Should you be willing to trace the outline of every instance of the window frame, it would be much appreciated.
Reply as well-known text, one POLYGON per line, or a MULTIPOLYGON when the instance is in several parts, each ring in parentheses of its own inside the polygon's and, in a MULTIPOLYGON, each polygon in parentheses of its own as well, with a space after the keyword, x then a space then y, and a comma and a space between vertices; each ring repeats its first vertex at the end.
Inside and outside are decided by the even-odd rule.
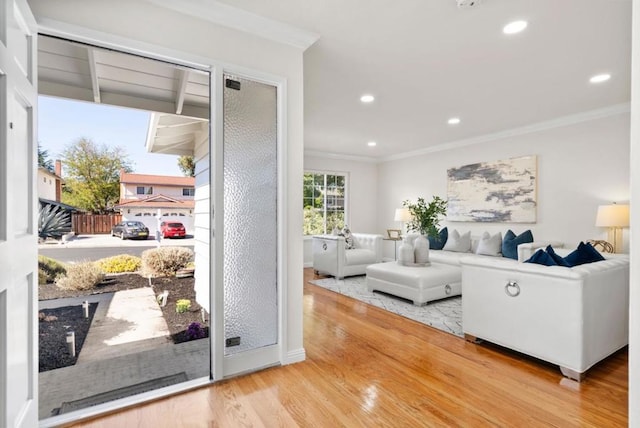
MULTIPOLYGON (((323 202, 324 209, 323 214, 324 234, 330 234, 331 230, 327 230, 327 200, 326 196, 327 180, 327 176, 333 175, 334 176, 342 176, 344 179, 344 225, 348 225, 350 222, 349 216, 350 196, 349 188, 350 182, 350 176, 348 172, 340 171, 306 169, 305 169, 303 170, 303 179, 306 174, 320 175, 324 175, 324 192, 325 198, 323 202)), ((311 238, 313 235, 304 234, 304 227, 303 230, 303 238, 311 238)), ((304 180, 303 182, 303 205, 304 203, 304 180)), ((303 219, 303 228, 304 226, 304 217, 303 219)), ((304 215, 304 208, 303 213, 304 215)))
POLYGON ((195 196, 195 188, 182 188, 182 196, 193 197, 195 196), (186 194, 185 195, 185 190, 188 193, 186 194))
POLYGON ((153 186, 136 186, 136 195, 152 195, 153 193, 153 186), (142 189, 142 193, 141 194, 140 189, 142 189))

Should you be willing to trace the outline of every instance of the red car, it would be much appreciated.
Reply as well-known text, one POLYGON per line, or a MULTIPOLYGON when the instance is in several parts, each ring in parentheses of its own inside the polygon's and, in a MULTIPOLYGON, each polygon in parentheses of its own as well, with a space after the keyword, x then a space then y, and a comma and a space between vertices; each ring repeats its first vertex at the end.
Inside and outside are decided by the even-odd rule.
POLYGON ((162 222, 160 226, 161 234, 163 238, 172 238, 177 237, 184 238, 186 234, 185 228, 183 224, 178 222, 162 222))

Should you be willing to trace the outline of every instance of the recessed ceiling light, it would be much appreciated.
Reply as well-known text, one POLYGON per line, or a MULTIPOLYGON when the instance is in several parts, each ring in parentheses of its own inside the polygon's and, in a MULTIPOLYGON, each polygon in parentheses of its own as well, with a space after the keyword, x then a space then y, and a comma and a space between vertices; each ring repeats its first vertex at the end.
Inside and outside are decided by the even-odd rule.
POLYGON ((526 21, 522 20, 517 20, 519 21, 514 21, 506 25, 503 29, 503 33, 508 34, 514 34, 518 33, 522 31, 526 28, 528 24, 526 21))
POLYGON ((370 147, 374 147, 378 144, 374 141, 370 141, 366 144, 370 147))
POLYGON ((452 117, 446 122, 450 125, 456 125, 460 123, 461 122, 460 118, 456 117, 452 117))
POLYGON ((375 99, 374 95, 366 94, 362 96, 361 96, 360 100, 364 103, 370 103, 374 101, 375 99))
POLYGON ((589 80, 592 83, 601 83, 607 81, 611 78, 611 75, 607 73, 602 73, 604 74, 600 74, 592 76, 589 80))

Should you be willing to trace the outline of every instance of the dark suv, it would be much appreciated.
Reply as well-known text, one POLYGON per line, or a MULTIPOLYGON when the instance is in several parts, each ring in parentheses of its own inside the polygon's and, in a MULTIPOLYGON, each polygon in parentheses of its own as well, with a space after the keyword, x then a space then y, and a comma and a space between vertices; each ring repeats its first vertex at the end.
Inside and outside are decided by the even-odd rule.
POLYGON ((147 227, 141 222, 137 221, 123 221, 115 225, 111 230, 111 236, 118 236, 122 239, 147 239, 149 235, 149 231, 147 227))

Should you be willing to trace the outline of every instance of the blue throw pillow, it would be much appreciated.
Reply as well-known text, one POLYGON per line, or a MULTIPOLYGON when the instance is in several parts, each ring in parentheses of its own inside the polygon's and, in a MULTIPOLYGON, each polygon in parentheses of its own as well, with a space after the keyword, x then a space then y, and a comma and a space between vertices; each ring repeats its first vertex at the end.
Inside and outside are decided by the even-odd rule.
POLYGON ((523 263, 533 263, 548 266, 556 266, 557 264, 556 262, 548 253, 541 249, 539 249, 527 260, 523 263))
POLYGON ((546 249, 546 253, 553 259, 558 266, 569 267, 571 267, 564 258, 556 254, 553 248, 549 245, 546 249))
POLYGON ((445 227, 439 231, 437 236, 433 237, 432 236, 428 236, 429 243, 430 249, 437 250, 442 250, 448 238, 448 231, 447 227, 445 227))
POLYGON ((517 260, 518 258, 517 248, 519 244, 533 242, 533 237, 532 232, 528 230, 517 236, 510 230, 508 230, 503 239, 502 246, 502 253, 503 257, 511 258, 512 259, 517 260))
POLYGON ((571 267, 594 262, 605 260, 603 256, 589 243, 580 242, 576 250, 566 256, 564 260, 568 263, 571 267))

